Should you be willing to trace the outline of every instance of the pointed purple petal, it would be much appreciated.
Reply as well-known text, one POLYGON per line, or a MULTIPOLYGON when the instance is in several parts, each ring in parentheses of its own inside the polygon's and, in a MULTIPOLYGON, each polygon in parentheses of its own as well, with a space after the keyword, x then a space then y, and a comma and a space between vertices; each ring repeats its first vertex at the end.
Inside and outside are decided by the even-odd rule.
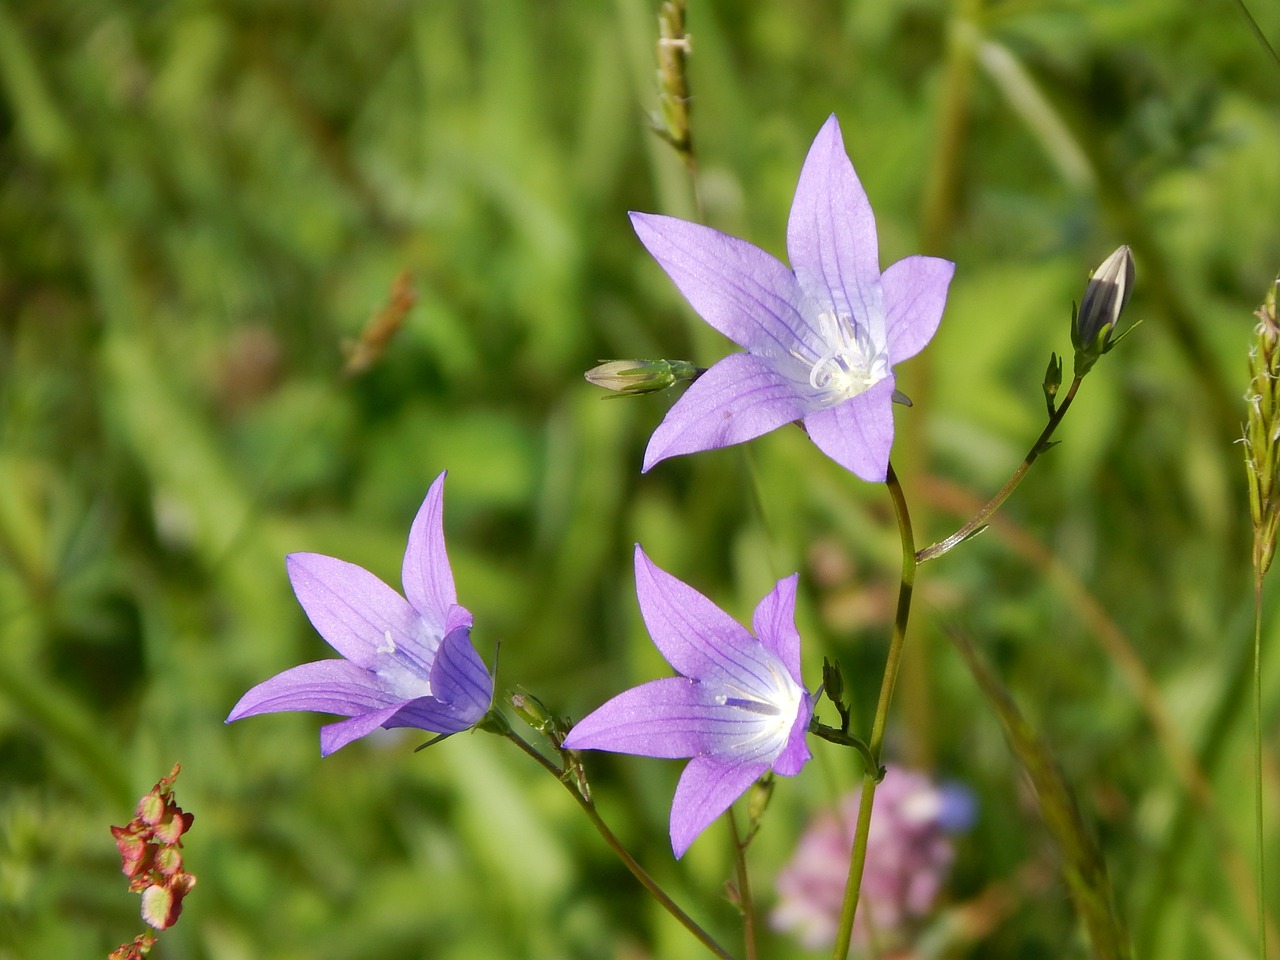
MULTIPOLYGON (((442 642, 431 670, 430 681, 434 698, 450 707, 459 723, 463 723, 459 730, 473 726, 488 710, 492 702, 494 686, 493 678, 470 642, 469 629, 464 627, 451 632, 442 642)), ((438 728, 438 732, 455 732, 438 728)))
POLYGON ((752 631, 764 647, 778 657, 795 681, 803 686, 800 670, 800 639, 795 623, 795 608, 798 573, 779 580, 774 589, 761 600, 754 613, 752 631))
POLYGON ((440 735, 451 735, 472 728, 484 714, 482 710, 478 716, 461 710, 452 704, 443 702, 433 697, 423 697, 406 704, 382 725, 388 728, 412 728, 440 735))
POLYGON ((895 379, 891 374, 861 394, 834 406, 809 415, 805 419, 805 425, 812 440, 829 457, 862 479, 872 482, 882 482, 886 479, 889 457, 894 434, 892 401, 895 379))
POLYGON ((402 568, 402 580, 406 596, 411 604, 436 635, 443 637, 447 613, 457 600, 454 580, 447 556, 443 530, 443 485, 447 472, 442 472, 432 484, 412 524, 402 568))
POLYGON ((253 687, 240 699, 227 718, 227 723, 249 716, 273 712, 294 711, 308 711, 353 716, 394 704, 394 698, 384 691, 373 674, 346 660, 324 660, 293 667, 253 687))
POLYGON ((342 747, 355 740, 367 735, 380 727, 401 708, 398 704, 386 708, 322 727, 320 732, 321 750, 322 757, 326 757, 342 747))
POLYGON ((813 700, 807 693, 798 711, 795 723, 783 748, 771 764, 772 769, 780 775, 791 776, 798 774, 807 761, 812 757, 806 741, 806 737, 813 710, 813 700))
POLYGON ((428 658, 431 650, 424 648, 423 624, 411 606, 392 589, 372 574, 355 564, 318 554, 296 553, 286 558, 287 570, 296 595, 315 628, 328 643, 345 658, 362 667, 369 667, 374 661, 377 649, 385 644, 388 633, 397 646, 413 650, 419 657, 428 658))
POLYGON ((803 387, 781 375, 771 361, 737 352, 721 360, 695 381, 671 409, 652 436, 646 451, 643 469, 644 473, 661 460, 677 455, 720 448, 753 439, 791 421, 800 419, 811 409, 804 400, 803 387))
POLYGON ((630 216, 638 237, 699 315, 715 329, 744 348, 759 352, 787 351, 796 331, 807 325, 795 308, 801 299, 795 277, 779 260, 752 244, 699 224, 664 216, 632 212, 630 216))
POLYGON ((460 628, 470 628, 473 624, 473 617, 469 610, 457 604, 453 604, 449 608, 446 615, 444 627, 444 636, 460 628))
POLYGON ((722 687, 709 688, 683 677, 671 677, 648 682, 617 695, 577 723, 563 742, 568 749, 592 749, 669 759, 690 757, 701 754, 733 752, 745 742, 754 743, 761 716, 718 702, 722 687))
POLYGON ((880 276, 878 244, 873 211, 846 152, 837 120, 832 114, 816 136, 802 168, 788 223, 787 242, 789 259, 802 290, 819 304, 830 298, 838 313, 844 312, 866 323, 882 316, 878 281, 880 276))
POLYGON ((886 317, 886 336, 891 366, 911 357, 922 349, 934 335, 941 319, 955 266, 952 262, 935 257, 911 256, 897 262, 886 270, 881 279, 886 317))
POLYGON ((681 674, 694 679, 721 678, 742 673, 741 662, 748 657, 755 659, 759 644, 744 628, 699 592, 656 566, 637 544, 634 557, 638 599, 644 621, 653 641, 668 663, 681 674))
POLYGON ((670 829, 673 851, 677 859, 681 857, 698 835, 718 817, 757 779, 769 768, 765 764, 726 762, 715 757, 695 757, 688 764, 680 777, 673 801, 670 820, 670 829))

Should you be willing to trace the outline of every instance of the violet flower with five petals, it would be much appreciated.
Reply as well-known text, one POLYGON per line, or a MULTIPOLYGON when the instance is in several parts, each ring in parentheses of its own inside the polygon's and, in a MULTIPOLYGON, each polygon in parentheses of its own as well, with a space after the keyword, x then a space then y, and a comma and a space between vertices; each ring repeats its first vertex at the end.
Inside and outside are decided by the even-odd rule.
POLYGON ((562 743, 566 749, 595 749, 661 758, 691 758, 678 782, 669 819, 674 856, 681 857, 695 838, 768 769, 786 776, 796 775, 811 756, 804 740, 814 705, 800 677, 799 638, 794 621, 797 574, 782 580, 759 602, 753 617, 753 635, 697 591, 655 566, 637 545, 635 556, 637 594, 645 624, 663 657, 682 675, 648 682, 617 695, 576 724, 562 743))
POLYGON ((296 595, 316 630, 342 657, 295 666, 248 690, 231 712, 226 722, 265 712, 312 711, 350 717, 321 729, 321 753, 325 756, 380 727, 411 727, 445 735, 471 728, 486 714, 492 701, 494 681, 470 642, 471 613, 456 603, 455 586, 445 547, 442 517, 444 472, 432 484, 411 528, 402 571, 405 598, 363 568, 335 558, 311 553, 295 553, 286 558, 287 570, 296 595))
POLYGON ((876 482, 885 480, 894 428, 891 404, 895 388, 894 365, 915 355, 933 337, 941 317, 955 264, 938 258, 912 255, 880 271, 876 227, 871 206, 845 151, 838 122, 832 114, 814 140, 800 174, 788 222, 787 247, 791 268, 756 246, 705 226, 660 215, 631 213, 636 234, 700 316, 714 328, 747 351, 721 359, 691 385, 654 432, 645 454, 644 471, 668 457, 742 443, 793 421, 802 421, 810 437, 825 454, 863 479, 876 482))

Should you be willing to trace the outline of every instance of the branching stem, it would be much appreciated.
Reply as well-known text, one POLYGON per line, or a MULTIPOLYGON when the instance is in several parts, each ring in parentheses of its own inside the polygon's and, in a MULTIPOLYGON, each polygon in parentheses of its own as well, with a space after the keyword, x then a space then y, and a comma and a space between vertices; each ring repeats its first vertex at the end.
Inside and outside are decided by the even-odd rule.
POLYGON ((593 800, 584 797, 574 784, 573 778, 509 728, 503 734, 536 762, 560 781, 583 810, 605 842, 638 881, 658 902, 666 910, 712 953, 723 960, 735 960, 705 930, 676 904, 625 848, 598 813, 593 800))
POLYGON ((920 550, 915 556, 915 563, 923 563, 941 556, 982 529, 993 515, 1023 480, 1038 457, 1053 445, 1051 438, 1072 403, 1082 379, 1077 375, 1073 380, 1061 403, 1051 411, 1047 424, 1015 472, 998 493, 981 508, 976 515, 949 537, 920 550))

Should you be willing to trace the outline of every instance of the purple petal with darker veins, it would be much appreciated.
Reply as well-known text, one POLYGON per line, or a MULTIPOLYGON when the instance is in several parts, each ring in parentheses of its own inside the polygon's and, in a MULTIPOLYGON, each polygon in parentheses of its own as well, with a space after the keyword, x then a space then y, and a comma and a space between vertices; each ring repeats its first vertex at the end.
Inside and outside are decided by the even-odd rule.
POLYGON ((320 732, 321 750, 322 757, 326 757, 342 747, 355 740, 367 735, 385 724, 401 708, 398 704, 386 708, 322 727, 320 732))
POLYGON ((437 734, 450 735, 469 729, 474 726, 483 715, 484 711, 477 715, 471 712, 462 710, 453 704, 443 702, 433 697, 424 697, 410 702, 402 707, 382 725, 391 728, 413 728, 437 734))
POLYGON ((800 638, 795 623, 795 608, 798 573, 777 582, 776 587, 759 602, 753 616, 752 631, 762 645, 779 659, 796 682, 802 685, 800 669, 800 638))
POLYGON ((892 404, 892 394, 895 387, 895 377, 891 374, 860 394, 835 406, 810 414, 804 421, 811 439, 829 457, 864 480, 871 482, 883 482, 886 478, 894 431, 892 404))
POLYGON ((457 604, 452 604, 448 610, 446 616, 443 635, 448 634, 459 628, 470 628, 473 624, 473 617, 469 610, 457 604))
POLYGON ((443 485, 447 472, 442 472, 432 484, 412 524, 402 567, 402 580, 406 596, 410 603, 437 636, 444 636, 447 613, 457 600, 454 580, 447 556, 443 530, 443 485))
POLYGON ((880 311, 878 242, 873 211, 846 152, 838 122, 832 114, 817 135, 803 165, 793 201, 787 229, 788 256, 802 290, 819 303, 830 297, 838 313, 844 312, 865 322, 878 322, 880 311))
POLYGON ((395 699, 382 690, 373 673, 345 660, 325 660, 293 667, 255 686, 244 695, 229 714, 226 723, 249 716, 272 712, 293 711, 308 711, 353 716, 395 704, 395 699))
POLYGON ((684 676, 696 679, 719 678, 744 673, 744 662, 759 660, 760 644, 742 626, 699 592, 655 565, 637 544, 634 556, 637 595, 643 619, 655 645, 670 665, 684 676))
POLYGON ((413 608, 396 592, 372 574, 355 564, 315 553, 295 553, 286 558, 287 571, 297 598, 317 631, 343 657, 362 667, 372 666, 378 648, 384 644, 389 633, 395 643, 420 659, 429 659, 431 651, 423 648, 421 622, 413 608))
POLYGON ((801 418, 810 410, 799 386, 779 373, 771 360, 736 352, 719 361, 697 379, 670 410, 651 438, 646 451, 642 472, 646 472, 662 460, 672 456, 720 448, 753 439, 782 425, 801 418))
POLYGON ((563 742, 566 748, 578 750, 592 749, 667 759, 687 758, 719 749, 725 739, 741 739, 744 726, 757 726, 760 718, 741 713, 742 720, 734 720, 734 711, 719 703, 702 685, 683 677, 672 677, 647 682, 617 695, 577 723, 563 742))
POLYGON ((915 355, 932 339, 941 320, 955 266, 952 262, 935 257, 913 256, 899 261, 889 267, 881 278, 885 312, 887 345, 891 364, 896 364, 915 355))
POLYGON ((785 745, 771 764, 772 769, 780 775, 795 776, 812 756, 807 746, 806 737, 813 710, 813 702, 811 696, 806 694, 803 699, 785 745))
POLYGON ((743 763, 712 756, 698 756, 691 760, 680 777, 673 801, 670 820, 670 831, 674 855, 679 859, 695 838, 721 814, 757 779, 769 768, 766 763, 743 763))
POLYGON ((494 686, 493 679, 484 663, 471 645, 468 628, 463 627, 452 632, 442 641, 430 674, 430 682, 433 696, 443 703, 451 706, 459 720, 471 719, 461 729, 474 725, 488 710, 492 702, 494 686))
POLYGON ((714 328, 743 348, 759 352, 786 352, 796 335, 807 324, 795 307, 800 301, 799 288, 791 271, 776 258, 752 244, 702 225, 664 216, 632 212, 630 216, 637 236, 701 317, 714 328))

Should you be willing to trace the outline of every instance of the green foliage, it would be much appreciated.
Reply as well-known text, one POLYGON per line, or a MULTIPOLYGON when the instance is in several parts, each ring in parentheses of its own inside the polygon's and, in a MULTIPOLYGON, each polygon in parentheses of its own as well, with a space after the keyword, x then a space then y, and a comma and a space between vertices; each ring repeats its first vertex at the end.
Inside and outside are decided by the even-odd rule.
MULTIPOLYGON (((889 758, 968 782, 980 798, 979 824, 958 852, 944 956, 1087 956, 1051 839, 978 685, 937 628, 959 619, 1055 757, 1097 839, 1135 955, 1172 960, 1243 955, 1252 938, 1252 819, 1246 685, 1249 646, 1248 506, 1238 445, 1254 312, 1280 258, 1280 135, 1274 122, 1279 70, 1231 7, 1143 1, 692 3, 688 22, 697 198, 680 157, 645 128, 656 103, 657 1, 551 4, 518 0, 284 4, 53 0, 0 6, 0 959, 102 956, 140 930, 108 829, 178 760, 180 804, 196 815, 183 852, 199 883, 154 956, 272 959, 703 956, 608 856, 557 783, 495 738, 463 734, 414 756, 411 733, 368 739, 319 761, 316 716, 277 715, 221 724, 241 692, 287 666, 328 655, 290 594, 282 556, 307 549, 352 559, 396 584, 406 528, 432 477, 450 469, 446 529, 460 589, 486 660, 501 641, 499 686, 525 685, 553 710, 578 716, 660 668, 633 600, 632 544, 742 618, 775 579, 800 569, 806 677, 816 686, 824 656, 840 658, 855 723, 869 723, 892 615, 898 542, 884 490, 853 481, 792 430, 639 474, 642 448, 671 394, 602 403, 580 375, 603 357, 682 357, 706 365, 727 349, 692 315, 629 230, 628 208, 699 218, 782 255, 789 198, 811 136, 834 111, 878 217, 884 263, 923 249, 958 262, 938 341, 901 370, 896 461, 923 544, 947 535, 1004 481, 1042 425, 1045 357, 1063 351, 1088 272, 1121 242, 1133 247, 1138 277, 1126 317, 1143 325, 1094 369, 1056 440, 987 533, 924 568, 890 735, 889 758), (357 339, 405 271, 418 297, 368 372, 344 376, 344 344, 357 339)), ((673 763, 591 757, 600 808, 647 868, 735 951, 737 918, 718 893, 731 872, 726 835, 713 828, 676 867, 665 836, 673 763)), ((857 758, 816 743, 817 765, 778 787, 751 854, 761 902, 802 821, 861 776, 857 758)), ((1269 796, 1275 798, 1280 656, 1271 642, 1265 679, 1269 796)), ((1280 38, 1275 6, 1257 3, 1262 31, 1280 38)), ((768 957, 803 955, 766 933, 768 957)), ((1280 877, 1274 815, 1267 868, 1280 877)))

